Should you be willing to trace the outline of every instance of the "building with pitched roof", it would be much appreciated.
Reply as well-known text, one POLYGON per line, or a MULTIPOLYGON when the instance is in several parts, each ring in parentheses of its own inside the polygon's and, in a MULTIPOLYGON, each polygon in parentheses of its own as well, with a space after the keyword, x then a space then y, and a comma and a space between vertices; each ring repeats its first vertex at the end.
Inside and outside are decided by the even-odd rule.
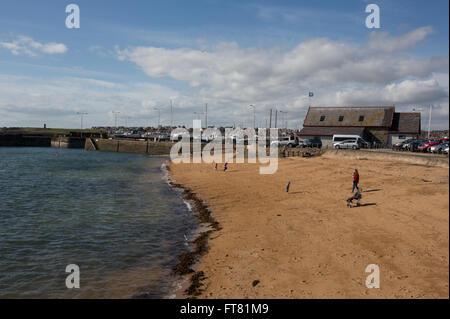
POLYGON ((309 107, 303 124, 303 128, 298 135, 302 138, 320 138, 324 147, 330 147, 333 135, 337 134, 344 135, 358 135, 369 142, 375 141, 379 145, 391 145, 405 139, 419 137, 421 130, 421 116, 420 112, 395 112, 395 106, 358 106, 354 107, 309 107))

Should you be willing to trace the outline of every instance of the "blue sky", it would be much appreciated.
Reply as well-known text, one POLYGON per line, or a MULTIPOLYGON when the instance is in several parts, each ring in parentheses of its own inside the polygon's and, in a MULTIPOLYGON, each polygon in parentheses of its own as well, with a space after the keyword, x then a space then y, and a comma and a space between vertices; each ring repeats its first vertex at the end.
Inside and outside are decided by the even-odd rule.
POLYGON ((175 124, 191 125, 194 112, 202 112, 205 102, 209 105, 210 123, 218 125, 250 125, 253 119, 248 104, 257 105, 257 123, 264 125, 271 107, 288 112, 289 127, 300 127, 309 101, 304 96, 310 91, 314 91, 313 105, 396 105, 399 110, 408 110, 433 104, 435 110, 433 128, 448 128, 448 58, 449 38, 448 1, 230 1, 83 1, 56 1, 9 1, 2 3, 0 14, 0 126, 26 126, 77 127, 79 122, 76 112, 85 111, 89 113, 85 121, 88 126, 113 124, 112 110, 119 110, 121 124, 140 125, 156 125, 158 107, 164 124, 169 124, 168 104, 172 98, 176 111, 175 124), (370 3, 378 4, 381 11, 381 29, 365 28, 365 6, 370 3), (78 4, 81 12, 81 29, 67 29, 65 7, 70 3, 78 4))

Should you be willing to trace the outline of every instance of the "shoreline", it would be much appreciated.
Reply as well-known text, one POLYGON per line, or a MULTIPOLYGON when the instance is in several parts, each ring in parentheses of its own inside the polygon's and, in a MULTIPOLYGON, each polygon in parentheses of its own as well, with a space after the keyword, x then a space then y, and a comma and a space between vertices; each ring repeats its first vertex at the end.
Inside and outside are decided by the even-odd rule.
POLYGON ((392 160, 360 158, 295 158, 280 159, 278 173, 268 176, 258 175, 258 165, 247 164, 231 164, 226 173, 213 170, 210 164, 180 164, 171 166, 171 177, 186 191, 185 195, 194 194, 196 200, 212 211, 223 229, 218 236, 208 236, 210 249, 200 256, 198 266, 204 277, 198 278, 203 284, 199 298, 295 298, 448 298, 448 218, 448 169, 392 160), (361 207, 349 209, 344 202, 351 190, 351 173, 356 166, 362 173, 363 200, 361 207), (367 289, 364 284, 367 275, 364 270, 368 264, 378 264, 382 270, 382 289, 367 289), (285 184, 287 180, 292 181, 290 193, 286 195, 285 184), (427 205, 427 200, 436 203, 431 211, 427 205))
POLYGON ((190 241, 190 245, 191 251, 182 254, 178 256, 179 262, 171 269, 172 275, 179 276, 181 281, 175 282, 176 288, 167 295, 168 298, 181 299, 192 299, 198 297, 203 292, 202 287, 202 281, 205 277, 204 271, 198 269, 201 257, 205 255, 209 250, 208 242, 211 234, 216 231, 222 229, 220 225, 214 218, 211 211, 197 195, 189 188, 182 184, 176 182, 172 176, 170 167, 167 161, 164 165, 167 182, 170 187, 181 191, 180 195, 183 200, 199 222, 199 224, 190 241))

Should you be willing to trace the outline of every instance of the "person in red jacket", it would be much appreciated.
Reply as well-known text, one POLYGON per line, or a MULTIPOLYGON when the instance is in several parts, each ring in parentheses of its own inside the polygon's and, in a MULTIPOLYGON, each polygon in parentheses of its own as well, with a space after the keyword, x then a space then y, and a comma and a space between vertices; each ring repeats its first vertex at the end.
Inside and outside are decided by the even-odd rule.
POLYGON ((356 187, 357 191, 359 188, 358 189, 359 178, 359 174, 357 169, 356 168, 353 174, 353 183, 352 194, 354 191, 356 187))

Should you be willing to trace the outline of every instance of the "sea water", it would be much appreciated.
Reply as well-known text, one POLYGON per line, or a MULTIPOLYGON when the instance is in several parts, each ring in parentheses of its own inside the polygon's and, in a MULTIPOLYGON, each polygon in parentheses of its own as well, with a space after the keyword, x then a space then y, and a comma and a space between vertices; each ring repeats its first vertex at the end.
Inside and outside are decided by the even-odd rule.
POLYGON ((172 288, 174 280, 170 270, 178 261, 178 256, 189 249, 184 236, 190 236, 196 227, 196 220, 184 203, 178 191, 172 189, 163 178, 162 167, 166 159, 133 154, 92 152, 74 149, 36 148, 14 148, 0 147, 0 298, 128 298, 138 295, 156 298, 166 296, 172 288), (64 272, 68 264, 77 264, 80 270, 80 288, 66 288, 66 278, 71 274, 64 272))

